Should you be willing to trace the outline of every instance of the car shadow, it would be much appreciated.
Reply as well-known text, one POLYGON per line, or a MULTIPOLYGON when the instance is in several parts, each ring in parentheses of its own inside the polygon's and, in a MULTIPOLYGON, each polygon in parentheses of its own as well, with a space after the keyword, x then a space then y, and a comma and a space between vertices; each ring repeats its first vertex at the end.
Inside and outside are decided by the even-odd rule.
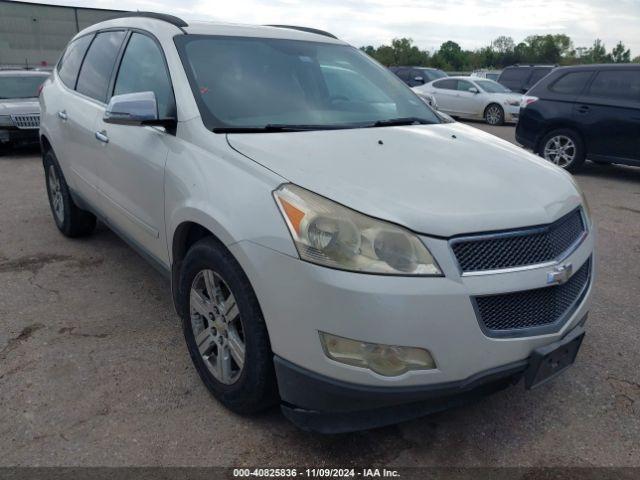
POLYGON ((40 154, 40 148, 39 144, 35 143, 36 144, 31 144, 8 148, 0 147, 0 160, 13 160, 19 158, 28 157, 32 157, 40 154))
POLYGON ((587 161, 579 172, 577 172, 574 176, 581 177, 605 178, 613 180, 633 182, 640 182, 640 168, 631 166, 612 164, 597 164, 593 162, 587 161))

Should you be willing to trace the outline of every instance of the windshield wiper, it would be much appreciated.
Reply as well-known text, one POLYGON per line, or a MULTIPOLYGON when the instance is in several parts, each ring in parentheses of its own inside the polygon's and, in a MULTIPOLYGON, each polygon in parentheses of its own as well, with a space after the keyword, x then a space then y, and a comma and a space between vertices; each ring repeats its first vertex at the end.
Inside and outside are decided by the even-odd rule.
POLYGON ((433 122, 422 118, 416 117, 399 117, 401 118, 396 118, 381 120, 377 121, 367 127, 376 127, 399 126, 409 125, 428 124, 432 124, 433 122))
POLYGON ((263 127, 217 127, 213 128, 213 133, 253 133, 276 132, 298 132, 305 131, 328 130, 332 130, 350 128, 354 128, 350 126, 329 125, 279 124, 268 124, 263 127))

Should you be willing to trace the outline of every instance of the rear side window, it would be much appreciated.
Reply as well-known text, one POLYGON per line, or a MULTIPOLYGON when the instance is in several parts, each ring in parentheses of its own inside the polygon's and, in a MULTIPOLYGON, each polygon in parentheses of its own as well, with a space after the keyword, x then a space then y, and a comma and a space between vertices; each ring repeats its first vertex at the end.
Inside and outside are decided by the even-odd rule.
POLYGON ((583 71, 581 72, 573 72, 565 74, 557 80, 548 89, 555 93, 576 95, 581 93, 592 74, 592 71, 583 71))
POLYGON ((444 89, 448 89, 453 90, 457 89, 457 80, 449 79, 445 80, 441 80, 433 83, 434 88, 444 89))
POLYGON ((155 42, 149 37, 143 34, 133 33, 129 41, 121 62, 114 89, 114 95, 147 91, 154 91, 158 105, 158 114, 160 118, 167 118, 175 116, 174 99, 171 83, 161 51, 155 42))
POLYGON ((77 91, 101 102, 105 102, 107 98, 107 94, 108 86, 118 52, 125 35, 125 31, 110 31, 97 34, 87 53, 81 68, 76 88, 77 91))
POLYGON ((589 96, 606 98, 620 100, 627 100, 640 101, 640 70, 609 70, 598 72, 589 89, 588 94, 589 96))
POLYGON ((76 81, 79 70, 86 51, 94 35, 86 35, 75 40, 69 44, 58 64, 57 68, 59 77, 65 85, 72 89, 75 88, 76 81))
POLYGON ((520 82, 524 82, 528 77, 530 73, 530 69, 526 68, 509 68, 504 70, 500 78, 501 81, 520 82))

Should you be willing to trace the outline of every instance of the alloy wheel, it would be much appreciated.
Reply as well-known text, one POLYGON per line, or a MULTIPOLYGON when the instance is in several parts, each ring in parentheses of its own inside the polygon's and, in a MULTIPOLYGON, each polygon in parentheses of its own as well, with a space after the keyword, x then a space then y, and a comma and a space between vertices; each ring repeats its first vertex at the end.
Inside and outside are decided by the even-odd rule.
POLYGON ((560 167, 565 168, 573 162, 576 156, 576 145, 572 139, 565 135, 558 135, 550 138, 546 143, 543 150, 543 154, 544 158, 560 167))
POLYGON ((492 105, 487 109, 486 113, 485 118, 488 124, 495 125, 500 123, 502 119, 502 112, 500 108, 496 105, 492 105))
POLYGON ((48 171, 48 180, 51 203, 56 219, 60 225, 64 222, 64 206, 63 197, 61 189, 61 183, 54 166, 50 164, 48 171))
POLYGON ((236 300, 228 285, 219 274, 211 270, 202 270, 195 277, 192 284, 190 294, 190 316, 192 329, 195 341, 201 356, 210 373, 221 383, 229 385, 237 381, 243 369, 245 361, 245 346, 244 331, 241 317, 236 300))

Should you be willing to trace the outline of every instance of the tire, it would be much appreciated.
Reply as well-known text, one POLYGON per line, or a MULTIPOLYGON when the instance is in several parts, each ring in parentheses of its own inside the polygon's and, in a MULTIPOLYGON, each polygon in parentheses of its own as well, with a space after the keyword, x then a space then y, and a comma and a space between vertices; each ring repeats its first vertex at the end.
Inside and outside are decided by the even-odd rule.
POLYGON ((572 173, 577 172, 584 164, 586 154, 582 140, 573 130, 565 129, 557 129, 548 133, 539 144, 538 153, 543 158, 572 173))
POLYGON ((88 235, 92 233, 95 228, 96 222, 96 217, 90 212, 80 209, 74 202, 72 198, 67 184, 61 169, 53 151, 50 150, 45 152, 43 160, 47 192, 52 214, 57 227, 65 236, 74 238, 88 235))
POLYGON ((189 354, 198 373, 208 389, 225 407, 237 413, 248 414, 259 412, 275 404, 278 400, 273 359, 268 333, 259 304, 250 282, 233 256, 222 244, 212 237, 207 237, 193 245, 183 261, 178 283, 178 310, 182 320, 183 330, 189 354), (235 298, 235 309, 230 296, 235 298), (244 348, 240 350, 238 339, 244 348), (242 356, 242 362, 237 361, 242 356))
POLYGON ((503 108, 499 105, 494 103, 489 105, 485 108, 484 115, 485 122, 490 125, 499 126, 504 124, 505 115, 503 108))

